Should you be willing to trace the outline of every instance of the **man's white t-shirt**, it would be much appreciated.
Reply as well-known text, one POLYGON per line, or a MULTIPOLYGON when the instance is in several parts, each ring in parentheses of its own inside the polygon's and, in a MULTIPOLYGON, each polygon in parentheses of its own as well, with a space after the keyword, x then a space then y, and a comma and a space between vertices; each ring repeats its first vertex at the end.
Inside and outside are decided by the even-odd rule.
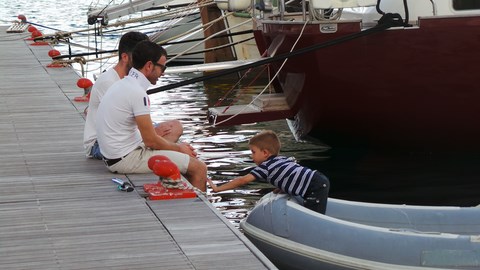
POLYGON ((109 89, 102 100, 98 109, 96 120, 98 142, 103 156, 108 159, 114 159, 123 157, 138 147, 143 141, 135 119, 136 116, 150 114, 150 101, 146 91, 151 84, 143 74, 134 68, 132 68, 127 76, 113 84, 109 89))
POLYGON ((86 120, 84 128, 84 147, 86 152, 86 156, 90 158, 91 150, 97 138, 96 125, 96 121, 97 111, 101 100, 109 88, 116 82, 120 80, 120 78, 118 74, 114 68, 112 68, 107 71, 101 74, 95 83, 91 90, 88 108, 88 112, 86 116, 86 120))

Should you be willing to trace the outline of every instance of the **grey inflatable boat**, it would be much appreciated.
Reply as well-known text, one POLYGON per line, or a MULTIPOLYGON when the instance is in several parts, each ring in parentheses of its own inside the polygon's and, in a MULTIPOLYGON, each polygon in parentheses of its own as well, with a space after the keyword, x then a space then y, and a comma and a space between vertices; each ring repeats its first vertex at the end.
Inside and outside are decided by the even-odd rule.
POLYGON ((239 224, 247 237, 280 269, 370 269, 374 270, 409 269, 480 269, 480 207, 449 207, 396 205, 354 202, 334 199, 329 199, 325 215, 314 212, 298 204, 296 200, 284 194, 275 194, 271 193, 264 196, 257 204, 246 219, 239 224))

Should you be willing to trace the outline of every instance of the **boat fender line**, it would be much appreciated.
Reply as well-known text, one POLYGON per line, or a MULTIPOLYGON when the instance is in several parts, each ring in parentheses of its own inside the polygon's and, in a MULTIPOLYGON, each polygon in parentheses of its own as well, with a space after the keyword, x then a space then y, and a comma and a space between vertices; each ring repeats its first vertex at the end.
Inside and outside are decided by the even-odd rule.
POLYGON ((384 19, 382 23, 366 30, 364 30, 358 33, 351 34, 322 43, 299 49, 292 52, 268 58, 233 68, 211 73, 207 75, 159 87, 147 90, 147 94, 152 94, 199 82, 216 78, 259 66, 268 64, 314 51, 323 48, 329 47, 335 45, 375 33, 381 32, 397 25, 393 20, 384 19))

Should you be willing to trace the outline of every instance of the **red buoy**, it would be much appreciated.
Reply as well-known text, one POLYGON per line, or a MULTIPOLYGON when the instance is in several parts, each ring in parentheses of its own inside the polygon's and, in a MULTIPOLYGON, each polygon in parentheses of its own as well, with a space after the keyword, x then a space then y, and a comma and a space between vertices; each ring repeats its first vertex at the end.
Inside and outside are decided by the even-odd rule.
POLYGON ((29 45, 34 46, 40 46, 49 45, 49 43, 45 41, 35 41, 36 38, 44 36, 43 35, 39 30, 35 30, 31 32, 31 38, 26 39, 29 40, 34 40, 34 42, 29 45))
POLYGON ((93 85, 93 84, 90 79, 84 78, 80 78, 77 82, 77 86, 80 88, 86 89, 92 87, 93 85))
POLYGON ((153 166, 153 170, 154 174, 160 177, 173 180, 180 180, 180 173, 178 168, 174 163, 169 160, 168 161, 164 160, 160 160, 162 161, 157 161, 153 166))
POLYGON ((66 67, 66 64, 59 63, 55 63, 51 62, 53 63, 47 64, 48 69, 49 68, 61 68, 66 67))
POLYGON ((43 34, 39 31, 37 30, 33 30, 35 31, 31 32, 31 37, 34 38, 41 37, 42 35, 43 34))
POLYGON ((147 193, 150 200, 159 200, 180 199, 193 198, 197 197, 196 193, 186 182, 182 181, 178 167, 168 157, 161 155, 154 155, 148 161, 149 168, 153 170, 154 173, 160 177, 159 181, 157 183, 149 184, 144 184, 144 191, 147 193))
POLYGON ((26 16, 22 15, 18 15, 17 17, 20 21, 21 20, 22 23, 25 23, 26 21, 26 16))
POLYGON ((148 183, 143 186, 145 192, 147 193, 150 200, 164 200, 179 199, 183 199, 196 198, 197 194, 192 188, 179 189, 173 188, 167 188, 160 183, 151 184, 148 183))
POLYGON ((153 171, 155 169, 153 168, 156 162, 165 161, 169 161, 171 160, 167 157, 162 155, 155 155, 151 157, 150 157, 148 161, 148 165, 149 169, 153 171))
POLYGON ((38 30, 35 26, 31 26, 31 25, 27 28, 28 32, 30 32, 31 33, 38 30))
POLYGON ((75 96, 74 101, 81 102, 88 102, 90 97, 90 91, 93 84, 90 79, 84 78, 80 78, 77 82, 77 86, 84 89, 84 95, 80 97, 76 97, 75 96))
POLYGON ((51 58, 53 58, 57 56, 59 56, 62 54, 57 50, 53 49, 49 51, 48 54, 51 58))
POLYGON ((77 97, 74 98, 74 101, 79 102, 89 102, 90 94, 89 92, 88 94, 83 96, 77 97))

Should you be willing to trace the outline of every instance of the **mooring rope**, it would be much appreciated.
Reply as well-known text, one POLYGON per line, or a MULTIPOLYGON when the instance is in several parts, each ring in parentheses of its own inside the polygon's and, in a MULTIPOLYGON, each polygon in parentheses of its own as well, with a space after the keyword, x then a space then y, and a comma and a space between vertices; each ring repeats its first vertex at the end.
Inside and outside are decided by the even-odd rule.
MULTIPOLYGON (((189 51, 207 41, 219 35, 237 27, 239 27, 247 23, 251 23, 252 19, 250 19, 238 24, 230 28, 227 28, 223 30, 213 34, 206 38, 204 40, 193 45, 186 50, 185 49, 184 53, 189 51)), ((177 58, 182 55, 184 55, 181 53, 176 56, 168 60, 167 63, 177 58)), ((235 13, 232 12, 228 14, 225 16, 229 16, 235 13)), ((218 19, 223 19, 223 17, 219 17, 218 19)), ((209 27, 212 25, 213 25, 212 23, 209 27)))
POLYGON ((165 188, 182 189, 187 189, 189 188, 187 184, 181 179, 177 180, 172 180, 174 179, 160 177, 159 179, 162 184, 165 188))
MULTIPOLYGON (((98 27, 102 30, 106 28, 123 26, 127 24, 140 22, 154 19, 164 17, 170 15, 177 15, 179 11, 177 10, 171 10, 173 11, 164 12, 160 12, 152 15, 146 16, 140 18, 136 18, 130 19, 123 21, 120 20, 114 23, 105 26, 102 25, 98 27)), ((59 31, 62 35, 69 36, 73 34, 77 34, 87 32, 93 31, 92 29, 88 28, 84 29, 83 29, 72 31, 59 31)), ((43 35, 42 38, 50 38, 54 36, 60 34, 58 33, 53 33, 55 34, 43 35)), ((186 9, 196 9, 200 7, 202 7, 202 5, 196 5, 191 7, 187 7, 186 9)), ((212 3, 209 3, 205 5, 209 5, 212 3)))
MULTIPOLYGON (((194 51, 186 53, 183 53, 182 56, 184 56, 196 54, 209 52, 222 49, 229 47, 231 47, 248 41, 254 39, 254 37, 250 37, 236 42, 232 42, 227 44, 221 45, 198 51, 194 51)), ((168 55, 173 57, 178 55, 174 54, 176 55, 168 55)))
MULTIPOLYGON (((212 0, 205 0, 198 3, 199 2, 193 2, 186 7, 188 8, 184 10, 185 14, 183 16, 181 12, 175 12, 176 16, 173 17, 169 22, 170 24, 167 23, 167 30, 172 28, 175 27, 170 25, 176 25, 176 20, 187 17, 193 13, 197 13, 196 10, 210 5, 215 4, 212 0), (185 12, 187 11, 191 11, 189 13, 185 12)), ((165 33, 165 31, 158 31, 158 32, 150 37, 153 40, 157 39, 165 33)))
MULTIPOLYGON (((254 97, 250 103, 242 108, 239 112, 236 113, 222 121, 218 123, 213 122, 213 126, 221 124, 227 122, 232 119, 236 117, 240 114, 247 109, 247 107, 254 103, 268 88, 269 90, 272 83, 278 76, 280 72, 283 68, 289 58, 285 58, 282 64, 275 74, 269 81, 268 83, 260 93, 254 97)), ((293 51, 300 39, 303 35, 304 30, 309 21, 307 20, 306 20, 298 37, 290 50, 290 54, 293 51)), ((222 112, 224 113, 231 107, 229 106, 222 112)))
MULTIPOLYGON (((47 40, 53 44, 64 43, 68 45, 69 52, 67 56, 59 56, 54 58, 53 64, 67 65, 74 63, 80 63, 82 75, 86 74, 84 65, 88 62, 96 61, 100 61, 100 65, 103 67, 102 60, 111 58, 117 56, 117 50, 113 51, 108 51, 112 53, 110 56, 99 57, 99 54, 106 53, 101 47, 99 50, 99 45, 104 43, 97 40, 97 36, 103 37, 103 29, 110 27, 123 26, 129 23, 133 23, 150 20, 157 18, 173 15, 177 17, 183 12, 188 15, 186 12, 196 12, 199 6, 205 6, 210 5, 215 2, 211 1, 204 1, 203 5, 195 4, 166 12, 163 12, 148 16, 145 16, 141 18, 130 19, 126 21, 119 21, 113 24, 106 26, 95 25, 94 29, 87 28, 74 31, 62 31, 58 29, 41 26, 42 27, 57 30, 54 34, 43 35, 34 39, 34 41, 47 40), (78 34, 86 32, 90 33, 92 30, 95 34, 95 44, 97 44, 94 48, 70 42, 72 34, 78 34), (60 60, 64 58, 71 58, 73 55, 70 46, 75 46, 94 51, 93 53, 83 54, 79 56, 75 56, 76 58, 72 60, 60 60), (95 59, 86 59, 82 57, 88 55, 96 55, 95 59)), ((90 40, 91 33, 86 35, 90 40)), ((172 22, 172 19, 168 20, 172 22)))
POLYGON ((311 46, 305 47, 295 51, 277 56, 271 57, 237 67, 216 72, 211 73, 211 74, 187 80, 150 89, 146 93, 152 94, 199 82, 204 81, 238 72, 243 70, 279 61, 291 57, 295 57, 313 51, 335 45, 355 39, 376 33, 386 30, 395 25, 393 21, 385 21, 383 23, 357 33, 347 35, 318 44, 315 44, 311 46))

